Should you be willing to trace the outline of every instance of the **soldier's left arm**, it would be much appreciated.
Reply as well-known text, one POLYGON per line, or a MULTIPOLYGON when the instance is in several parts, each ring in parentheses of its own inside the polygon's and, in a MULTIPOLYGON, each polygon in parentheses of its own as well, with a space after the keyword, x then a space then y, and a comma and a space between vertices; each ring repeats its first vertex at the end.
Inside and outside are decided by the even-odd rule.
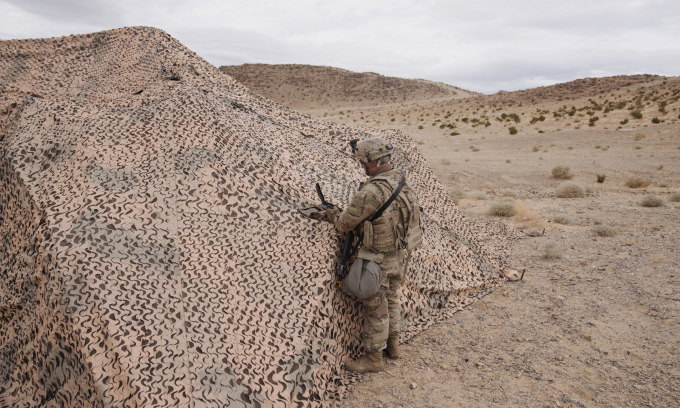
POLYGON ((335 218, 334 223, 337 229, 341 232, 347 232, 355 229, 359 224, 378 210, 382 204, 382 193, 380 189, 374 185, 368 184, 353 196, 349 207, 342 212, 335 218))

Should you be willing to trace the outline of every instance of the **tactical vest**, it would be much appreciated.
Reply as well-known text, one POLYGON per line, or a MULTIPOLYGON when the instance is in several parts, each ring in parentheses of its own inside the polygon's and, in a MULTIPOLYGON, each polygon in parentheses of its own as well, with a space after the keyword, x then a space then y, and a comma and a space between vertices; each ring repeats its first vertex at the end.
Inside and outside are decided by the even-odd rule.
MULTIPOLYGON (((395 200, 383 213, 379 218, 372 222, 364 220, 363 229, 363 239, 362 246, 367 249, 385 253, 393 252, 403 248, 409 253, 418 247, 422 242, 422 231, 420 225, 420 213, 416 195, 407 183, 395 200)), ((378 175, 371 179, 369 183, 374 183, 381 191, 385 202, 396 189, 400 180, 390 176, 384 176, 378 175)))

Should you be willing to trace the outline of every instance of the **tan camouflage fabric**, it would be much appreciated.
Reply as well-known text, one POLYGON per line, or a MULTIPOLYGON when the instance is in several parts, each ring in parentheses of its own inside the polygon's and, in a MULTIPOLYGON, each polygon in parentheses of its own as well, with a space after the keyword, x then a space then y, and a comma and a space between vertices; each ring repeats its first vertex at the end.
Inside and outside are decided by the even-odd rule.
POLYGON ((378 136, 395 145, 393 162, 406 172, 424 210, 425 242, 413 255, 399 297, 403 310, 401 340, 406 340, 475 300, 500 283, 499 271, 505 267, 512 232, 501 223, 465 219, 457 210, 407 134, 345 126, 312 119, 254 94, 158 29, 134 27, 89 34, 47 39, 0 41, 0 407, 330 407, 356 378, 343 372, 344 362, 362 354, 360 304, 334 288, 334 266, 339 254, 341 235, 328 223, 306 219, 295 210, 317 203, 314 185, 319 182, 328 200, 346 208, 364 176, 350 153, 349 140, 378 136))

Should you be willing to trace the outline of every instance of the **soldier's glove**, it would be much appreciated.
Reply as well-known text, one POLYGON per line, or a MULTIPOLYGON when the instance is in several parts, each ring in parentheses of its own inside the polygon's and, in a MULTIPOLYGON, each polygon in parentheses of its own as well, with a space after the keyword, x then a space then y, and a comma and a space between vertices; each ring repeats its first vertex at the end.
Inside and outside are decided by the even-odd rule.
POLYGON ((323 204, 310 207, 306 207, 298 209, 299 213, 309 218, 316 220, 322 220, 327 221, 333 223, 336 215, 341 212, 339 208, 333 205, 326 205, 323 204))
POLYGON ((333 224, 335 223, 335 220, 338 214, 340 214, 340 210, 338 207, 334 207, 325 211, 322 219, 333 224))

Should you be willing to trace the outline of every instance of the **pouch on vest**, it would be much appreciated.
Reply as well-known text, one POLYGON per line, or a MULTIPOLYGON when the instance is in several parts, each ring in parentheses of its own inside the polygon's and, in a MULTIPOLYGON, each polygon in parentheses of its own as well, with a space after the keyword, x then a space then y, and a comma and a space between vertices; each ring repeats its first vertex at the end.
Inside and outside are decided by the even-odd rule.
POLYGON ((352 265, 348 274, 342 283, 342 287, 346 292, 355 296, 359 299, 366 299, 376 294, 381 287, 382 279, 382 272, 379 266, 376 262, 360 258, 357 258, 352 265))

